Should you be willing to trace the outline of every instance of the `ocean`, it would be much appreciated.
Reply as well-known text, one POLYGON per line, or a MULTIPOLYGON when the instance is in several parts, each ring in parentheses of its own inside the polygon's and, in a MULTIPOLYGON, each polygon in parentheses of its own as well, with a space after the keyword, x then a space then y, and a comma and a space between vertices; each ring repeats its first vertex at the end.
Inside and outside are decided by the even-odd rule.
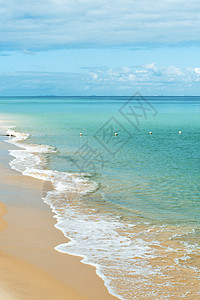
POLYGON ((123 300, 142 299, 199 299, 200 295, 199 273, 200 269, 200 153, 200 97, 144 97, 138 93, 131 97, 1 97, 0 104, 1 132, 7 132, 10 136, 7 142, 17 145, 19 149, 10 151, 11 158, 10 167, 24 174, 45 180, 42 200, 50 206, 56 217, 57 222, 56 226, 71 241, 56 246, 55 250, 82 257, 82 262, 96 267, 96 272, 103 280, 110 293, 123 300), (52 183, 53 189, 47 192, 48 183, 52 183))

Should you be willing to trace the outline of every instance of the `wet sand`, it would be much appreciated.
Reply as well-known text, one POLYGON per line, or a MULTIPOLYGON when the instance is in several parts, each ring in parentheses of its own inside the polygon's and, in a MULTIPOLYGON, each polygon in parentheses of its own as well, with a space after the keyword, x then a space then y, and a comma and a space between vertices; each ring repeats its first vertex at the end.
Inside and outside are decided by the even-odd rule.
POLYGON ((44 192, 44 182, 30 177, 24 176, 17 172, 10 169, 9 162, 11 158, 8 154, 8 149, 17 149, 9 144, 2 142, 3 138, 1 136, 0 149, 0 266, 0 299, 8 300, 13 299, 67 299, 71 300, 76 299, 106 300, 117 299, 110 295, 104 285, 102 280, 96 275, 95 268, 80 262, 81 258, 68 255, 57 252, 54 247, 59 244, 67 241, 62 232, 54 227, 56 221, 50 208, 41 199, 44 192))

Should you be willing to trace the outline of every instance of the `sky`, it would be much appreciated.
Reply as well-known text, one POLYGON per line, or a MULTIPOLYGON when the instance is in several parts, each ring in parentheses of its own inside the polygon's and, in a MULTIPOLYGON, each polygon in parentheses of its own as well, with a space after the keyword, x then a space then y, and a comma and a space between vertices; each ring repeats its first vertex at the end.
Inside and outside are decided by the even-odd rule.
POLYGON ((137 91, 144 95, 200 95, 200 0, 194 0, 98 0, 20 0, 0 0, 0 96, 35 96, 56 95, 60 96, 115 95, 134 95, 137 91))

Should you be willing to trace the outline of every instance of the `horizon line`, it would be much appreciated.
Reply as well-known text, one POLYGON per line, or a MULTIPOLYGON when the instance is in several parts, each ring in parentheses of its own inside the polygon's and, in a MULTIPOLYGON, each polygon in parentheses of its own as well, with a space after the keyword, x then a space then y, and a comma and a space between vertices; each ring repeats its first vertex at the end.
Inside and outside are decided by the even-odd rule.
MULTIPOLYGON (((16 97, 21 97, 26 98, 24 97, 42 98, 47 97, 45 98, 56 97, 54 98, 59 97, 131 97, 138 96, 136 92, 134 95, 0 95, 0 98, 16 97)), ((147 95, 139 94, 143 97, 200 97, 200 95, 147 95)))

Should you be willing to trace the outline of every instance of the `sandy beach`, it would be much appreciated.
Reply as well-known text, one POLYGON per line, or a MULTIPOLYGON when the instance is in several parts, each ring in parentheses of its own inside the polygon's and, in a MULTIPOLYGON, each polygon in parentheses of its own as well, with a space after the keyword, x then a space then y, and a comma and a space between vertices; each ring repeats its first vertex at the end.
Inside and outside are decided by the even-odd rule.
POLYGON ((96 274, 94 267, 81 263, 80 258, 57 252, 54 248, 58 244, 66 242, 66 239, 60 231, 54 227, 56 221, 53 217, 51 210, 42 200, 43 186, 44 182, 30 177, 24 176, 9 167, 9 162, 11 158, 8 153, 8 149, 16 149, 15 146, 3 142, 5 137, 1 137, 0 148, 0 190, 1 194, 0 203, 0 262, 1 266, 0 273, 0 298, 5 300, 14 299, 84 299, 98 300, 117 299, 109 294, 102 281, 96 274))

